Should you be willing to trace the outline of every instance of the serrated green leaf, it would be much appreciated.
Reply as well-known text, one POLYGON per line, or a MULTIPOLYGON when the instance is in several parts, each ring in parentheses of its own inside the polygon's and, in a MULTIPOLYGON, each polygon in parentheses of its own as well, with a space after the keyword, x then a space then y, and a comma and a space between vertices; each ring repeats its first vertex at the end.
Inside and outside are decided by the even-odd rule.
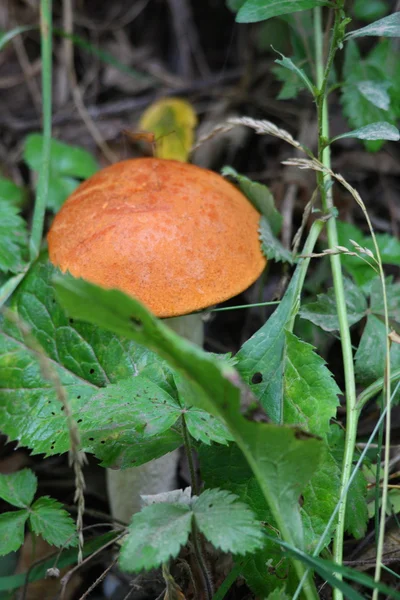
POLYGON ((6 178, 0 177, 0 205, 2 201, 11 204, 17 208, 21 208, 24 202, 25 198, 25 193, 23 189, 15 184, 14 182, 6 178))
POLYGON ((346 34, 345 38, 348 39, 366 36, 391 37, 400 37, 400 12, 396 12, 391 14, 362 28, 350 32, 346 34))
POLYGON ((205 444, 210 444, 213 442, 220 444, 227 444, 229 440, 232 440, 232 436, 223 423, 202 409, 191 407, 185 414, 186 424, 188 431, 193 438, 205 444))
POLYGON ((25 261, 27 257, 27 232, 26 223, 19 214, 19 209, 11 203, 0 198, 0 271, 16 273, 22 270, 25 261))
POLYGON ((301 79, 306 88, 310 91, 313 96, 315 96, 316 91, 314 86, 306 74, 304 70, 295 64, 290 58, 285 56, 279 52, 282 58, 280 59, 276 59, 275 63, 295 73, 298 78, 301 79))
MULTIPOLYGON (((330 288, 326 294, 319 294, 316 301, 303 304, 299 312, 299 316, 312 322, 326 331, 339 331, 339 325, 335 293, 334 289, 330 288)), ((348 278, 344 278, 345 297, 349 326, 353 325, 359 321, 365 316, 367 309, 367 302, 365 297, 361 290, 348 278)))
MULTIPOLYGON (((146 462, 160 455, 160 451, 170 451, 180 445, 180 436, 176 433, 162 433, 165 428, 179 416, 180 410, 166 392, 139 375, 148 365, 161 362, 155 355, 131 342, 87 324, 76 323, 68 318, 56 301, 50 279, 56 271, 43 256, 32 269, 13 297, 11 307, 29 326, 49 359, 67 393, 74 416, 79 423, 85 448, 110 464, 141 464, 138 452, 142 452, 141 461, 146 462), (153 433, 162 432, 153 442, 146 443, 144 429, 153 433), (154 398, 159 395, 165 401, 159 414, 154 398), (136 412, 131 408, 136 397, 138 401, 136 412)), ((68 451, 70 442, 65 417, 53 385, 44 377, 37 359, 29 349, 16 326, 3 317, 0 335, 0 416, 3 432, 39 453, 54 454, 68 451)))
MULTIPOLYGON (((344 76, 344 82, 341 99, 344 113, 352 127, 358 129, 375 122, 385 121, 392 125, 396 126, 399 113, 400 92, 399 88, 400 84, 397 69, 396 61, 393 61, 393 50, 388 40, 374 48, 366 57, 362 58, 355 42, 350 40, 345 49, 344 76), (369 86, 386 87, 390 100, 390 105, 383 109, 370 101, 370 96, 366 98, 358 86, 367 81, 369 86)), ((368 150, 375 151, 382 147, 383 141, 366 141, 365 144, 368 150)))
POLYGON ((25 508, 29 507, 33 500, 37 487, 37 479, 35 474, 29 469, 22 469, 22 470, 9 474, 0 474, 0 498, 12 505, 19 508, 25 508))
MULTIPOLYGON (((352 131, 341 134, 331 139, 330 142, 345 138, 355 138, 363 140, 387 140, 398 141, 400 138, 399 130, 393 125, 384 121, 379 121, 381 122, 372 123, 352 131)), ((377 106, 376 102, 374 106, 377 106)), ((387 108, 383 109, 387 111, 387 108)))
POLYGON ((66 547, 75 546, 77 543, 76 526, 73 520, 67 511, 62 508, 62 504, 47 496, 42 496, 31 506, 29 517, 32 530, 36 535, 40 535, 50 544, 58 547, 62 546, 66 547))
POLYGON ((229 176, 237 181, 242 192, 250 201, 261 214, 265 216, 269 223, 273 234, 276 235, 280 232, 282 224, 282 217, 275 207, 275 202, 272 194, 267 186, 251 180, 247 177, 238 173, 236 170, 229 166, 225 166, 221 171, 221 173, 224 177, 229 176))
MULTIPOLYGON (((369 384, 384 375, 385 356, 386 348, 385 340, 386 332, 384 323, 374 315, 370 314, 368 317, 355 357, 356 366, 355 368, 357 380, 361 383, 369 384)), ((391 364, 393 369, 400 368, 400 345, 393 344, 390 352, 391 364)))
POLYGON ((183 504, 176 504, 158 503, 143 508, 141 512, 133 516, 132 521, 129 527, 129 532, 122 545, 120 555, 120 566, 123 571, 130 572, 138 572, 144 569, 148 570, 159 566, 170 558, 177 556, 181 547, 187 542, 192 522, 192 512, 189 507, 183 504))
POLYGON ((275 236, 269 222, 263 215, 260 220, 260 238, 263 252, 266 257, 270 259, 273 259, 278 262, 281 261, 291 263, 293 262, 293 258, 291 252, 285 248, 283 246, 279 240, 275 236))
MULTIPOLYGON (((323 460, 303 492, 303 505, 301 511, 304 529, 305 543, 305 547, 309 553, 313 552, 317 546, 321 537, 324 532, 339 499, 341 482, 340 477, 341 472, 333 457, 328 450, 329 449, 325 447, 323 460)), ((326 547, 330 544, 336 525, 334 521, 327 533, 322 548, 326 547)))
POLYGON ((198 528, 204 535, 216 548, 220 548, 224 552, 230 552, 240 555, 262 548, 264 536, 261 526, 248 506, 238 500, 237 496, 226 491, 217 489, 208 489, 192 502, 192 509, 198 528))
MULTIPOLYGON (((55 212, 57 212, 67 197, 75 190, 79 183, 79 180, 86 179, 95 173, 98 169, 97 163, 91 154, 79 147, 74 146, 52 139, 50 150, 50 171, 48 201, 47 207, 55 212)), ((25 140, 23 155, 24 160, 33 171, 40 172, 43 141, 43 136, 40 134, 29 134, 25 140)))
POLYGON ((329 429, 329 421, 336 415, 336 411, 339 404, 338 395, 340 391, 331 373, 326 366, 324 359, 314 352, 314 348, 286 330, 286 345, 285 350, 283 423, 298 425, 313 434, 325 437, 329 429))
POLYGON ((370 102, 379 108, 386 111, 390 108, 390 97, 387 90, 390 86, 389 82, 379 83, 372 81, 362 81, 356 84, 358 89, 365 98, 370 102))
POLYGON ((28 517, 28 510, 20 510, 17 511, 0 514, 0 556, 3 556, 11 552, 18 550, 23 543, 24 537, 25 523, 28 517))
POLYGON ((257 397, 268 416, 275 422, 281 422, 282 416, 283 380, 285 336, 286 326, 292 316, 292 307, 294 303, 298 276, 298 271, 296 271, 289 285, 287 290, 278 307, 270 317, 263 327, 258 330, 252 337, 243 344, 237 355, 238 362, 237 369, 245 382, 257 397))
POLYGON ((240 23, 244 23, 257 22, 281 15, 309 9, 318 6, 328 6, 332 4, 327 0, 247 0, 240 9, 235 20, 240 23))
MULTIPOLYGON (((361 539, 365 534, 367 527, 368 519, 367 496, 367 482, 364 475, 359 469, 347 493, 345 524, 346 531, 357 539, 361 539)), ((341 469, 344 455, 344 431, 337 425, 332 425, 329 436, 329 447, 339 469, 341 469)))
MULTIPOLYGON (((319 462, 321 441, 292 428, 247 421, 240 413, 240 384, 238 375, 233 368, 215 359, 178 336, 159 321, 137 301, 116 290, 105 290, 87 282, 63 276, 57 277, 56 284, 58 294, 67 310, 76 316, 107 327, 155 350, 190 380, 197 390, 196 405, 210 412, 224 421, 245 455, 252 468, 270 508, 286 539, 290 539, 302 546, 302 533, 298 502, 299 494, 311 477, 319 462)), ((292 281, 296 282, 297 273, 292 281)), ((292 294, 296 288, 292 286, 292 294)))

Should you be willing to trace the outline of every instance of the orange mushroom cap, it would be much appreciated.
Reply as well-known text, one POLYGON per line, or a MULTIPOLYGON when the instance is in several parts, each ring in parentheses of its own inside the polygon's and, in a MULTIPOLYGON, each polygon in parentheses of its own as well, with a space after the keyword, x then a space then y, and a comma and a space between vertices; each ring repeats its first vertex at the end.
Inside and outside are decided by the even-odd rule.
POLYGON ((62 270, 107 288, 116 288, 138 298, 158 317, 169 317, 182 315, 213 305, 237 295, 255 281, 265 266, 266 260, 261 251, 258 233, 260 215, 243 194, 218 174, 196 166, 171 160, 151 158, 140 158, 123 161, 103 169, 80 185, 67 200, 56 217, 48 235, 50 260, 62 270))

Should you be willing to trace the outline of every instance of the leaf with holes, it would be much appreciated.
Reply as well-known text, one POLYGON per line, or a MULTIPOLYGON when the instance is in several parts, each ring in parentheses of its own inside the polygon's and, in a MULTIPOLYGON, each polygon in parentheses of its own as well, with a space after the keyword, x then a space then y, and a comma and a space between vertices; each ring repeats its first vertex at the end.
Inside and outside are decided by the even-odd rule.
MULTIPOLYGON (((298 503, 298 497, 319 464, 322 441, 293 427, 279 427, 268 423, 250 422, 243 417, 240 410, 240 403, 242 386, 237 372, 228 364, 211 356, 179 336, 157 319, 139 302, 116 290, 106 290, 87 282, 67 276, 58 276, 55 281, 58 295, 70 314, 108 328, 156 351, 168 361, 170 365, 188 378, 196 391, 192 398, 196 405, 223 420, 248 460, 277 523, 284 532, 284 537, 300 547, 303 543, 303 535, 298 503)), ((281 302, 286 312, 276 324, 279 333, 290 316, 293 301, 281 302)), ((295 294, 299 270, 292 279, 290 294, 295 294)))
POLYGON ((29 469, 22 469, 22 470, 9 474, 0 474, 0 498, 1 498, 10 504, 19 508, 27 508, 31 503, 37 490, 37 479, 34 473, 29 469))
POLYGON ((216 489, 208 489, 192 502, 192 508, 196 523, 199 529, 203 534, 216 548, 220 548, 224 552, 229 552, 240 555, 256 550, 263 546, 263 533, 261 525, 247 505, 238 501, 238 497, 224 490, 216 489))
POLYGON ((177 556, 181 547, 187 542, 192 523, 192 512, 188 505, 181 504, 155 503, 142 509, 140 513, 135 514, 129 527, 129 532, 125 538, 121 548, 120 557, 120 566, 123 571, 130 572, 138 572, 144 569, 148 570, 159 566, 170 558, 177 556))
POLYGON ((42 537, 51 545, 68 547, 77 545, 77 539, 75 523, 67 511, 62 508, 62 504, 51 498, 43 496, 33 503, 30 510, 29 517, 29 521, 33 532, 42 537))
POLYGON ((0 557, 18 550, 23 543, 24 537, 25 524, 28 518, 28 510, 19 510, 19 511, 0 513, 0 557))
MULTIPOLYGON (((126 466, 130 456, 136 465, 141 463, 135 449, 141 447, 143 463, 159 455, 160 450, 170 451, 180 445, 181 437, 176 432, 164 433, 165 429, 179 417, 180 409, 166 391, 139 374, 149 365, 162 362, 155 355, 134 343, 93 326, 69 320, 56 301, 50 280, 55 271, 44 255, 31 270, 14 295, 10 306, 11 310, 27 324, 48 357, 48 368, 55 372, 68 395, 69 403, 81 430, 85 448, 106 461, 105 446, 109 446, 113 464, 120 462, 126 466), (154 436, 153 443, 145 444, 145 428, 154 436), (132 409, 136 398, 140 399, 136 412, 132 409)), ((0 334, 0 417, 3 433, 31 448, 36 453, 54 454, 68 451, 70 443, 66 420, 54 386, 43 374, 38 357, 31 351, 16 325, 7 316, 3 316, 0 334)))
MULTIPOLYGON (((316 301, 303 304, 299 312, 300 317, 308 320, 326 331, 339 331, 339 325, 337 311, 336 298, 334 289, 330 288, 327 293, 318 295, 316 301)), ((345 277, 344 284, 346 304, 349 325, 351 326, 358 322, 365 316, 367 309, 367 302, 365 297, 360 288, 353 283, 351 279, 345 277)))

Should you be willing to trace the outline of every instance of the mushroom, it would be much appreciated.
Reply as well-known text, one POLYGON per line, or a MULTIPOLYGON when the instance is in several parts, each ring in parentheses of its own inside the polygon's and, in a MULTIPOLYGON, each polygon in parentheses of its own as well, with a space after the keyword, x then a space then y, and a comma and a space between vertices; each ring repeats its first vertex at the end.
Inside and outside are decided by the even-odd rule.
MULTIPOLYGON (((158 317, 168 318, 169 327, 200 346, 203 342, 202 309, 231 298, 247 288, 259 277, 267 262, 261 251, 258 232, 260 214, 239 190, 218 174, 193 165, 172 160, 152 158, 137 158, 123 161, 104 168, 80 185, 66 201, 54 220, 48 236, 50 260, 62 270, 107 288, 117 288, 137 298, 158 317)), ((112 516, 126 522, 140 509, 140 495, 158 493, 176 488, 176 465, 178 456, 176 451, 142 466, 121 471, 107 469, 107 480, 112 516)))

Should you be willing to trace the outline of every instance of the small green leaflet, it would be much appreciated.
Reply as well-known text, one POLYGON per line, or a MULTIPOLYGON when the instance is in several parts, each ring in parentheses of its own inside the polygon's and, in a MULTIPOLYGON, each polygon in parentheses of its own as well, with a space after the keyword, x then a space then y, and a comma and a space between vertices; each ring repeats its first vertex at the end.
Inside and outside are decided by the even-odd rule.
POLYGON ((352 131, 341 134, 331 139, 330 143, 343 138, 355 138, 363 140, 385 140, 398 141, 400 138, 400 133, 396 126, 383 121, 382 122, 378 122, 367 125, 352 131))
POLYGON ((194 520, 198 528, 213 545, 227 552, 244 554, 262 546, 263 534, 261 527, 249 508, 238 500, 237 496, 222 490, 207 490, 199 496, 189 500, 186 504, 183 497, 179 503, 169 503, 164 501, 144 507, 141 512, 133 516, 129 531, 121 548, 120 563, 122 569, 129 572, 137 572, 143 569, 148 570, 158 566, 179 553, 181 546, 186 544, 194 520))
POLYGON ((12 181, 8 179, 4 178, 0 176, 0 202, 3 201, 16 207, 21 208, 25 200, 26 195, 24 189, 18 186, 12 181))
MULTIPOLYGON (((80 148, 63 143, 53 139, 51 143, 50 151, 51 155, 50 164, 50 172, 48 202, 48 208, 56 212, 58 211, 65 200, 76 188, 79 184, 79 181, 87 178, 94 174, 98 169, 97 163, 91 154, 80 148)), ((43 136, 39 134, 30 134, 25 140, 23 155, 24 160, 32 170, 39 172, 41 168, 41 160, 43 141, 43 136)))
POLYGON ((333 4, 327 0, 247 0, 242 6, 237 14, 236 21, 240 23, 244 23, 257 22, 281 15, 309 9, 319 6, 330 6, 333 4))
POLYGON ((267 186, 251 180, 247 177, 238 173, 236 170, 229 166, 224 166, 220 173, 225 177, 229 176, 236 180, 239 184, 240 189, 255 207, 268 221, 274 235, 278 235, 281 229, 282 223, 282 216, 276 208, 274 199, 270 190, 267 186))
POLYGON ((391 37, 400 37, 400 12, 396 12, 370 24, 362 28, 350 32, 346 34, 345 39, 348 39, 366 36, 391 37))
POLYGON ((212 544, 223 551, 241 555, 251 552, 262 547, 264 538, 261 526, 250 509, 243 503, 238 501, 238 496, 224 490, 214 489, 208 489, 192 501, 192 508, 195 521, 199 529, 212 544))
POLYGON ((277 60, 276 58, 275 63, 284 67, 295 73, 303 82, 313 96, 316 94, 316 89, 306 74, 303 69, 299 68, 291 59, 285 56, 279 52, 282 58, 277 60))
POLYGON ((17 273, 22 270, 27 258, 27 228, 25 220, 19 214, 19 208, 12 203, 0 198, 0 271, 6 272, 17 273))
POLYGON ((20 510, 12 512, 6 512, 0 515, 0 556, 4 556, 11 552, 18 550, 23 543, 24 539, 25 525, 29 515, 27 510, 20 510))
POLYGON ((32 504, 37 487, 37 479, 34 473, 27 468, 8 475, 0 474, 0 497, 12 505, 23 509, 17 511, 3 513, 0 517, 0 555, 4 555, 10 552, 15 551, 22 545, 24 539, 25 523, 28 521, 31 528, 34 533, 41 536, 49 543, 53 545, 66 547, 76 545, 76 532, 75 525, 69 514, 63 509, 60 503, 48 497, 41 497, 32 504))
POLYGON ((26 508, 32 503, 37 487, 37 479, 34 473, 29 469, 23 469, 11 474, 0 474, 0 498, 12 505, 19 508, 26 508))
POLYGON ((260 237, 262 245, 262 249, 265 256, 270 259, 273 259, 278 262, 281 261, 290 263, 293 263, 293 258, 291 252, 285 248, 273 233, 270 223, 263 215, 260 220, 260 237))

